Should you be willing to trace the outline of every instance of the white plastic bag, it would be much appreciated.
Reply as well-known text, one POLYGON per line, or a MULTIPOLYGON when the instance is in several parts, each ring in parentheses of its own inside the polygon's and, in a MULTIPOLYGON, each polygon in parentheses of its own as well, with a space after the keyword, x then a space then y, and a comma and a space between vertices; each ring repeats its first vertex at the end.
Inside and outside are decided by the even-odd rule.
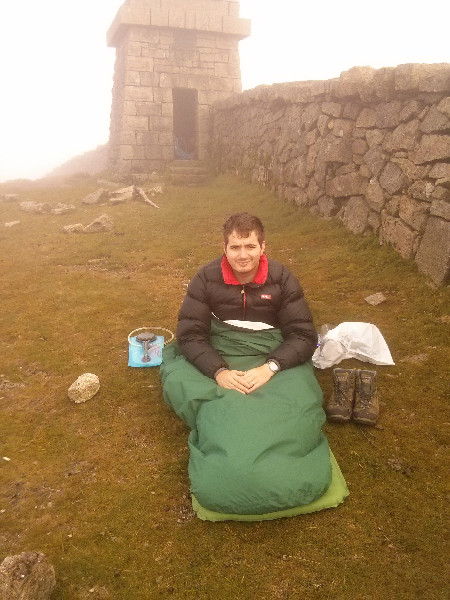
POLYGON ((334 328, 328 331, 324 337, 320 346, 316 350, 312 358, 313 363, 315 367, 323 369, 328 368, 339 363, 345 359, 352 358, 378 365, 394 365, 389 349, 379 329, 373 324, 361 322, 344 322, 334 328))

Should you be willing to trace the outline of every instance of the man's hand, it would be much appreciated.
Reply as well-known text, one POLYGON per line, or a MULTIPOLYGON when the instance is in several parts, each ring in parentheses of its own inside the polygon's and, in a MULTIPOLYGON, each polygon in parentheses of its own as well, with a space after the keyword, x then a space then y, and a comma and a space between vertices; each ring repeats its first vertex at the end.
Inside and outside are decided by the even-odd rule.
POLYGON ((228 389, 233 389, 240 392, 244 394, 248 394, 251 390, 252 386, 248 378, 243 378, 247 373, 243 371, 231 370, 226 369, 218 373, 215 378, 218 385, 223 388, 228 389))
POLYGON ((273 377, 275 373, 270 370, 270 369, 266 362, 265 364, 259 367, 251 369, 245 372, 243 379, 250 387, 246 393, 250 393, 259 388, 269 381, 273 377))

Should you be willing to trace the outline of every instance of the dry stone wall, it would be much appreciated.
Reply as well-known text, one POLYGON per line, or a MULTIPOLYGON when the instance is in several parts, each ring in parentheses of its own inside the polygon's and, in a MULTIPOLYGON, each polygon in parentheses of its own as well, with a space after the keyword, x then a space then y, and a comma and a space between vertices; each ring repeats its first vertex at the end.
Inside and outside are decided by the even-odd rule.
POLYGON ((354 234, 378 235, 380 243, 392 245, 405 259, 415 259, 419 269, 440 285, 449 278, 450 224, 450 64, 409 64, 377 70, 366 67, 355 67, 333 80, 260 86, 216 105, 212 121, 211 154, 220 172, 232 172, 273 189, 279 197, 311 210, 313 214, 327 218, 339 218, 354 234))

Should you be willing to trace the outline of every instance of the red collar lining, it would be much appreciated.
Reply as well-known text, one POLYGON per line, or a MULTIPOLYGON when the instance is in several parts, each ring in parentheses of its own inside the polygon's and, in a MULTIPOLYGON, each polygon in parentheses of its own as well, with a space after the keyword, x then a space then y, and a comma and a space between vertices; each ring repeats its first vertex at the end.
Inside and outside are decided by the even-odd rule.
MULTIPOLYGON (((226 284, 237 285, 243 285, 236 277, 226 256, 227 255, 223 255, 221 266, 223 278, 226 284)), ((260 285, 264 284, 266 282, 268 274, 268 260, 266 254, 261 254, 258 270, 252 282, 252 283, 260 285)))

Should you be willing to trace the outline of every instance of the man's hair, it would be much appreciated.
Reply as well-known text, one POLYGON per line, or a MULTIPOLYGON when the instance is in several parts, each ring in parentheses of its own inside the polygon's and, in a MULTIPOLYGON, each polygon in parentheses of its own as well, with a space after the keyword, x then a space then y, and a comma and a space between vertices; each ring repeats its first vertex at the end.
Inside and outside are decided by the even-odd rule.
POLYGON ((264 228, 261 220, 257 217, 245 212, 241 213, 237 213, 230 216, 223 225, 224 244, 227 245, 230 234, 234 231, 241 237, 248 237, 254 230, 257 235, 258 240, 261 245, 264 240, 264 228))

